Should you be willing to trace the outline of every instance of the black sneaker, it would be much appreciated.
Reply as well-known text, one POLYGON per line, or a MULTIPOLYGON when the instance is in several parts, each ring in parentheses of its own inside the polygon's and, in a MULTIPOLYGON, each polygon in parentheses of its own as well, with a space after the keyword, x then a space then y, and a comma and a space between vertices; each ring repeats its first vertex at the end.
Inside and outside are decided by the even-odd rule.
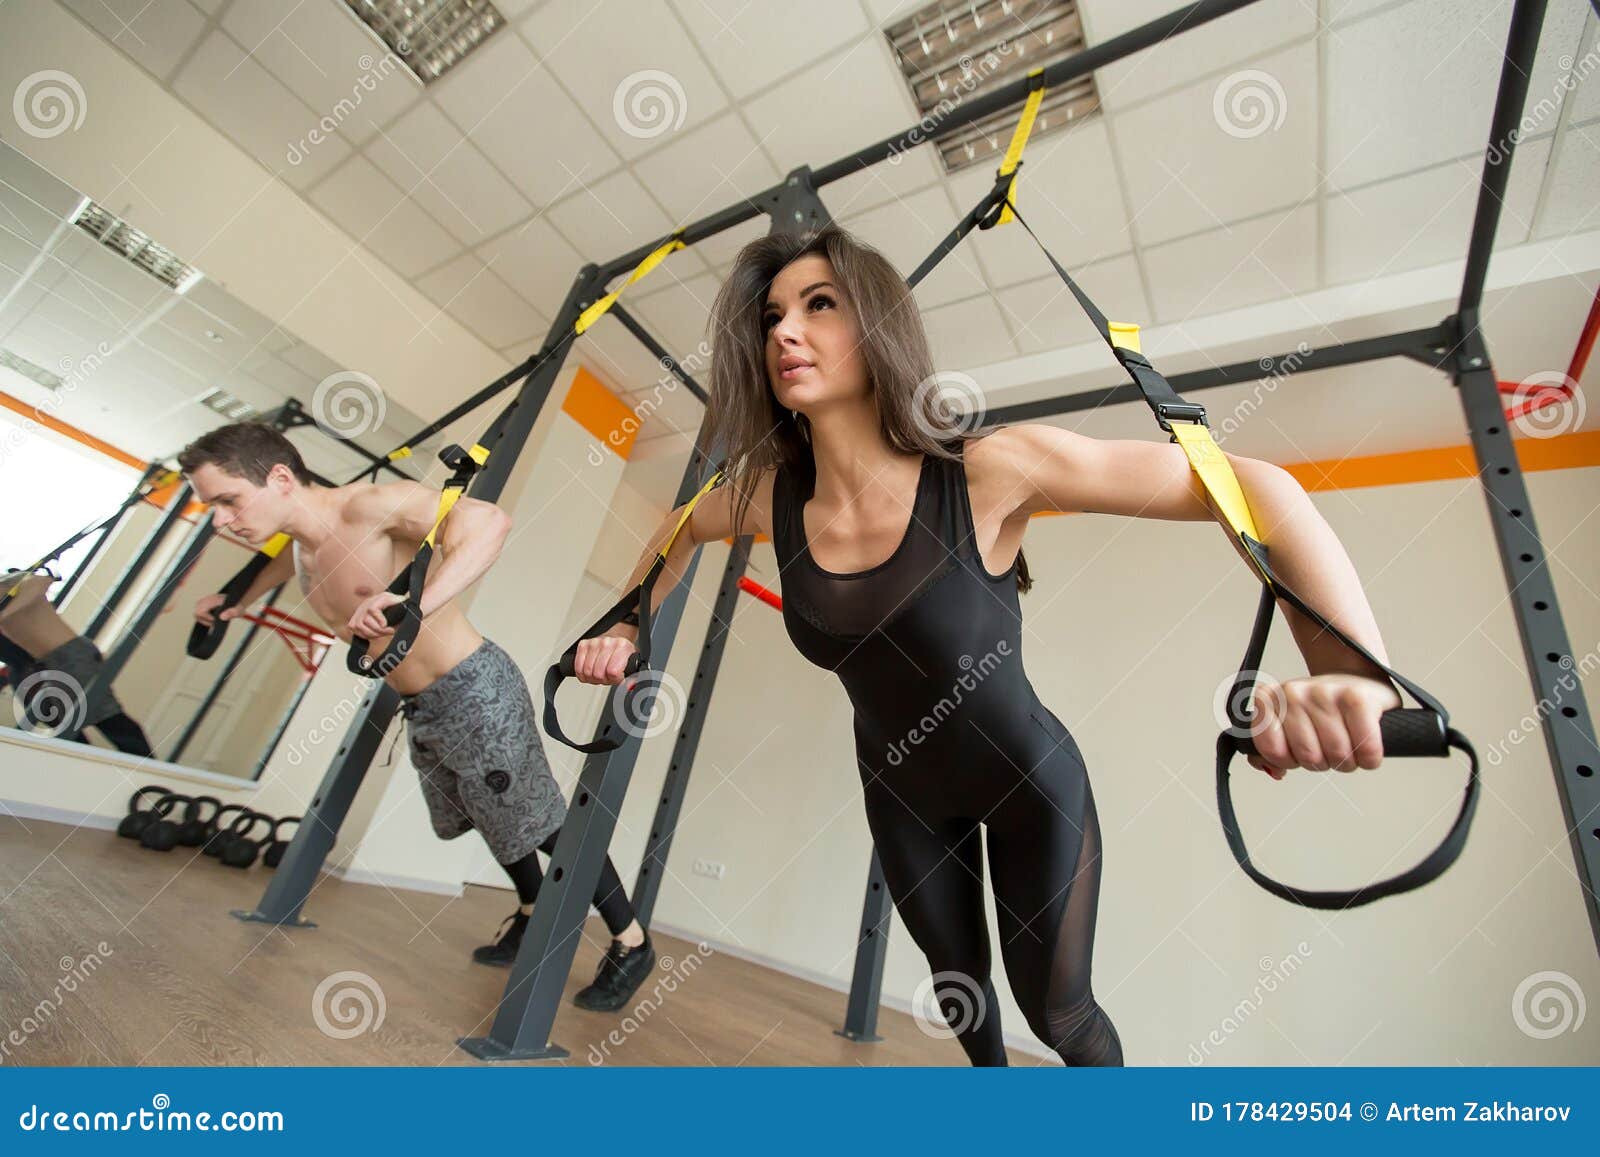
POLYGON ((644 941, 639 947, 627 948, 615 939, 600 963, 594 982, 574 996, 574 1005, 587 1010, 611 1012, 621 1009, 650 973, 657 957, 647 933, 644 941))
POLYGON ((514 962, 530 918, 519 910, 502 923, 500 936, 494 944, 477 947, 473 951, 473 959, 478 963, 495 966, 510 967, 514 962))

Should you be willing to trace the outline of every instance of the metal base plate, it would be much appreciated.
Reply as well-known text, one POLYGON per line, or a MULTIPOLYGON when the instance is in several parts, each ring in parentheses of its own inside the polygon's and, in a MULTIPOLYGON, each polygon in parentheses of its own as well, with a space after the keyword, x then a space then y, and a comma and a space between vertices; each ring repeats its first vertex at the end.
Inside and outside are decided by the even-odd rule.
POLYGON ((518 1050, 512 1049, 489 1037, 458 1038, 458 1045, 478 1059, 489 1061, 534 1060, 561 1059, 571 1056, 570 1052, 552 1042, 538 1048, 518 1050))
POLYGON ((835 1029, 834 1034, 858 1043, 869 1043, 878 1042, 884 1039, 880 1036, 871 1034, 867 1035, 862 1035, 847 1029, 835 1029))

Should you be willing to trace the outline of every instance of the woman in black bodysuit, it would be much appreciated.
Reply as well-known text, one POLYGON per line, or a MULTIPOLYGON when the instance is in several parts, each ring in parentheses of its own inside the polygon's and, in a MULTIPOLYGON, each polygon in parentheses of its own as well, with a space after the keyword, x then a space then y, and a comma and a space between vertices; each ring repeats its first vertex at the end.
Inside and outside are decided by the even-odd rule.
MULTIPOLYGON (((677 582, 696 544, 760 530, 771 536, 779 562, 786 630, 805 658, 838 674, 853 704, 856 752, 867 818, 896 909, 928 961, 941 1008, 973 1065, 1006 1064, 991 974, 978 829, 983 826, 1007 978, 1033 1032, 1069 1064, 1117 1065, 1124 1059, 1118 1033, 1092 994, 1090 975, 1102 852, 1094 801, 1081 753, 1067 729, 1038 698, 1023 669, 1019 594, 1032 586, 1020 543, 1030 515, 1050 509, 1194 520, 1212 517, 1180 448, 1157 443, 1096 441, 1047 425, 1023 425, 972 435, 971 409, 949 393, 960 377, 935 373, 919 312, 906 282, 881 255, 831 225, 816 235, 773 234, 744 248, 714 305, 709 443, 727 458, 727 482, 701 499, 654 589, 657 604, 677 582)), ((1257 690, 1254 765, 1279 779, 1290 766, 1350 771, 1379 764, 1378 716, 1400 699, 1382 675, 1287 611, 1312 676, 1257 690)), ((1358 581, 1340 545, 1296 482, 1276 466, 1229 456, 1283 579, 1381 659, 1385 655, 1358 581)), ((585 683, 619 682, 637 630, 621 624, 580 644, 574 667, 585 683)), ((629 581, 637 583, 680 516, 672 512, 629 581)))

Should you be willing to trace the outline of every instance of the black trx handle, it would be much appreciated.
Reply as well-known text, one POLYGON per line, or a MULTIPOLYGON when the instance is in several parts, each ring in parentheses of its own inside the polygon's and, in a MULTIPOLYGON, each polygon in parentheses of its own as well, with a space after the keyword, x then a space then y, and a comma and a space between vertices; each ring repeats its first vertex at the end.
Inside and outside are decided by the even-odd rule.
POLYGON ((224 602, 213 610, 213 621, 210 626, 197 622, 192 626, 186 648, 188 656, 204 660, 212 658, 225 638, 229 623, 220 617, 222 612, 237 607, 252 584, 289 542, 287 536, 278 535, 254 554, 247 562, 218 592, 224 596, 224 602))
MULTIPOLYGON (((687 504, 677 524, 660 549, 639 584, 625 595, 573 643, 547 671, 544 687, 545 701, 543 719, 545 730, 553 739, 586 754, 616 750, 626 741, 627 735, 618 735, 615 716, 606 722, 599 737, 588 743, 579 743, 568 737, 559 724, 555 700, 560 684, 575 675, 575 662, 578 645, 585 639, 600 635, 622 621, 637 608, 637 653, 630 656, 623 677, 628 680, 648 669, 651 652, 651 604, 654 585, 665 567, 667 557, 678 535, 688 523, 694 508, 701 498, 724 479, 723 467, 718 467, 687 504)), ((631 699, 623 702, 630 720, 640 718, 631 699)), ((625 685, 624 695, 631 695, 639 685, 648 685, 647 679, 625 685)))
POLYGON ((394 632, 382 653, 375 658, 368 658, 372 641, 359 635, 352 637, 347 654, 347 668, 351 673, 371 678, 385 678, 408 656, 423 626, 422 596, 428 570, 435 552, 435 539, 443 522, 489 456, 489 451, 480 443, 468 450, 451 443, 440 451, 438 457, 452 472, 441 493, 435 522, 408 566, 387 588, 389 593, 402 596, 404 600, 385 609, 384 619, 394 632))

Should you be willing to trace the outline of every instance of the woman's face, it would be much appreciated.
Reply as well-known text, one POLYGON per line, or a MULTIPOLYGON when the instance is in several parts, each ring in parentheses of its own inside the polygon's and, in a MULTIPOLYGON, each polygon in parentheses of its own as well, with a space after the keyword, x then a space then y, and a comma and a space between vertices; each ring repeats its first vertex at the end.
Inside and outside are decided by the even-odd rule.
POLYGON ((828 258, 809 253, 780 270, 769 290, 763 312, 767 377, 780 404, 787 409, 807 412, 819 403, 858 396, 866 391, 868 375, 853 306, 844 297, 828 258))

